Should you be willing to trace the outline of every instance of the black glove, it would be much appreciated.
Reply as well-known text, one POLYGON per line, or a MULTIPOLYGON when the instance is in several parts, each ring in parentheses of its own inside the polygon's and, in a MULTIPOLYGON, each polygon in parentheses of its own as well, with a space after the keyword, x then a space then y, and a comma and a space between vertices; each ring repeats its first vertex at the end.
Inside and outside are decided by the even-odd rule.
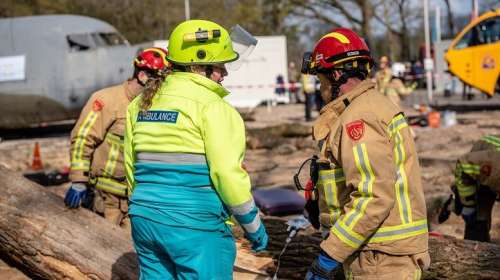
POLYGON ((305 212, 304 215, 315 229, 320 229, 320 224, 319 217, 320 213, 318 200, 308 199, 310 200, 307 200, 305 205, 304 208, 305 212))
POLYGON ((92 186, 88 187, 87 188, 87 194, 82 200, 82 204, 81 202, 82 207, 91 210, 93 210, 95 194, 95 188, 92 186))

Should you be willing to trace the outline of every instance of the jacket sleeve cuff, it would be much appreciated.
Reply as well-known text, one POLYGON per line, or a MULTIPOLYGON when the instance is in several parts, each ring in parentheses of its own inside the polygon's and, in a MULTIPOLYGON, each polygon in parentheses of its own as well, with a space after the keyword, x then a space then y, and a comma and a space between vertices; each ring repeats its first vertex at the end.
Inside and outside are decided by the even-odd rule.
POLYGON ((73 182, 78 182, 87 183, 89 179, 87 175, 84 174, 89 172, 79 171, 71 171, 69 175, 70 180, 73 182))
POLYGON ((342 241, 334 232, 330 231, 329 237, 325 240, 321 242, 320 246, 322 250, 335 260, 342 263, 350 256, 360 248, 354 248, 347 244, 342 241))

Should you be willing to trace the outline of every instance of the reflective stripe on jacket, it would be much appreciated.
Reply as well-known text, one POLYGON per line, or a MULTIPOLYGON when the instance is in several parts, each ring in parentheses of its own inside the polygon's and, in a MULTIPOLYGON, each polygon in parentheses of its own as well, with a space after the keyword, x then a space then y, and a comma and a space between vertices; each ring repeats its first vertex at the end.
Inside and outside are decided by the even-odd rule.
POLYGON ((420 177, 420 170, 414 145, 407 122, 396 106, 385 97, 377 93, 372 82, 364 81, 349 93, 341 96, 323 108, 313 130, 315 140, 321 141, 320 166, 317 194, 319 198, 320 210, 320 221, 323 227, 329 229, 331 235, 320 245, 324 250, 338 261, 342 262, 358 250, 376 250, 395 255, 410 255, 427 251, 427 227, 425 202, 420 177))
POLYGON ((474 144, 471 151, 458 159, 455 170, 455 181, 461 202, 463 205, 471 207, 476 205, 476 190, 479 185, 485 185, 498 194, 500 194, 500 136, 486 135, 474 144))
POLYGON ((250 191, 250 178, 241 166, 245 152, 245 130, 243 122, 238 112, 222 99, 228 93, 222 86, 198 74, 179 72, 173 72, 166 80, 153 99, 151 108, 146 112, 140 110, 140 98, 132 102, 128 109, 125 139, 125 163, 127 179, 130 186, 131 214, 146 215, 153 215, 153 207, 165 215, 155 218, 160 222, 178 225, 179 221, 185 220, 184 226, 190 225, 202 228, 210 228, 218 224, 213 220, 227 219, 227 209, 234 216, 247 232, 255 232, 261 225, 259 216, 250 191), (201 219, 200 215, 206 215, 207 219, 201 219))
POLYGON ((101 90, 93 94, 83 109, 77 122, 71 133, 71 145, 70 149, 71 163, 71 168, 70 179, 75 182, 88 182, 90 177, 100 177, 109 178, 118 181, 123 181, 125 176, 123 162, 123 139, 125 124, 126 108, 130 102, 128 98, 134 98, 127 89, 127 81, 123 84, 101 90))

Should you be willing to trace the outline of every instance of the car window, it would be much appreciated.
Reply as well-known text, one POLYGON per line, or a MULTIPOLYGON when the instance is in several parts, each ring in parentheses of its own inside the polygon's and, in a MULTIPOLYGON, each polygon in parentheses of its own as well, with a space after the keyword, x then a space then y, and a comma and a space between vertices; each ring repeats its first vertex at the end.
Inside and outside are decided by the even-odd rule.
POLYGON ((93 45, 91 39, 88 35, 89 34, 71 34, 66 36, 69 47, 71 51, 85 51, 90 49, 93 45))
POLYGON ((488 44, 496 42, 500 40, 500 17, 496 17, 494 18, 488 19, 484 21, 478 25, 478 44, 488 44))
POLYGON ((114 32, 105 33, 103 32, 99 32, 97 33, 92 33, 91 35, 97 47, 113 46, 122 45, 126 45, 128 44, 126 40, 121 34, 114 32))
POLYGON ((455 46, 454 48, 457 49, 462 49, 473 45, 474 42, 473 37, 473 33, 475 33, 474 28, 472 28, 462 36, 455 46))

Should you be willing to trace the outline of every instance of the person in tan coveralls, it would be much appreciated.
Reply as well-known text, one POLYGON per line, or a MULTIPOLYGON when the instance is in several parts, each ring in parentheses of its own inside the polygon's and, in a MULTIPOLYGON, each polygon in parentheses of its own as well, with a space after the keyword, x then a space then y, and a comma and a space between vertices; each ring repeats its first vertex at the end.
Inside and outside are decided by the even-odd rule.
POLYGON ((405 85, 401 79, 397 77, 393 77, 382 92, 381 93, 385 96, 398 107, 401 108, 401 97, 404 97, 409 95, 414 91, 416 87, 416 83, 415 83, 408 87, 406 86, 405 85))
POLYGON ((490 242, 491 217, 493 206, 495 201, 500 194, 500 136, 487 135, 483 137, 473 145, 471 151, 458 159, 455 171, 455 180, 456 192, 458 201, 454 210, 456 214, 460 214, 465 222, 465 230, 464 239, 475 240, 485 242, 490 242))
POLYGON ((376 86, 377 90, 384 94, 385 90, 391 81, 393 74, 389 64, 389 60, 387 56, 382 56, 379 61, 379 70, 375 73, 374 78, 375 83, 376 81, 376 86))
POLYGON ((122 84, 99 90, 92 95, 84 107, 76 124, 71 133, 71 145, 70 149, 71 167, 70 177, 72 184, 65 197, 65 204, 70 208, 77 208, 81 205, 103 216, 108 220, 117 225, 130 229, 130 224, 127 216, 128 206, 127 202, 128 198, 123 159, 123 141, 127 106, 142 90, 147 82, 163 77, 166 73, 168 63, 166 59, 166 50, 159 48, 149 48, 140 52, 134 61, 134 72, 133 77, 122 84))
POLYGON ((420 175, 420 169, 414 144, 409 127, 403 114, 390 100, 377 92, 375 84, 367 78, 373 63, 368 47, 355 32, 345 28, 336 28, 318 41, 312 54, 304 59, 303 72, 319 75, 322 96, 326 104, 313 127, 313 138, 319 142, 318 176, 314 197, 318 200, 320 225, 325 232, 320 254, 307 273, 306 279, 333 279, 335 273, 343 266, 347 279, 419 279, 422 271, 429 266, 426 208, 420 175))

